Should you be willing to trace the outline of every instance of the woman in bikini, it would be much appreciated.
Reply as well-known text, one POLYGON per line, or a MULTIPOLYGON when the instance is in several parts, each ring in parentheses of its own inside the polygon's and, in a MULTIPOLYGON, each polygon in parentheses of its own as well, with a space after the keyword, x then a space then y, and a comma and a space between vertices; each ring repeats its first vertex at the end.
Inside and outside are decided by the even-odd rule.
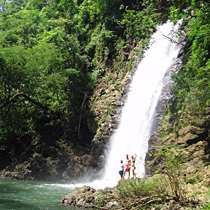
POLYGON ((126 155, 126 159, 125 170, 124 174, 125 176, 127 172, 128 174, 128 178, 130 178, 130 174, 131 164, 131 158, 130 160, 129 155, 126 155))
POLYGON ((133 156, 131 156, 131 167, 133 178, 136 178, 136 174, 135 169, 136 171, 136 159, 137 155, 133 156))

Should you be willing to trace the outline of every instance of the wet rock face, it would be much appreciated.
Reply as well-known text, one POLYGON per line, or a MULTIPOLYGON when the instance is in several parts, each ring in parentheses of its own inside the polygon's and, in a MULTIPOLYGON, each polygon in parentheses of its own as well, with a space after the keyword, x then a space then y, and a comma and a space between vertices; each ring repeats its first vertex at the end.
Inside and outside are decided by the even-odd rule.
POLYGON ((90 154, 85 154, 80 156, 76 155, 72 156, 72 157, 67 164, 67 165, 62 174, 62 178, 65 179, 77 179, 78 177, 82 177, 90 175, 90 177, 98 175, 96 174, 96 170, 98 167, 98 163, 96 158, 90 154))
MULTIPOLYGON (((185 176, 185 180, 187 183, 196 184, 200 186, 209 186, 210 174, 209 175, 210 159, 210 139, 209 135, 210 121, 210 113, 207 108, 207 111, 201 115, 197 116, 195 114, 186 112, 184 114, 182 124, 177 124, 173 129, 163 130, 168 132, 163 134, 165 135, 161 137, 158 134, 158 132, 151 137, 149 144, 149 149, 146 160, 146 168, 147 174, 151 175, 156 173, 157 171, 161 169, 164 164, 163 160, 159 151, 162 149, 173 148, 180 157, 182 161, 180 169, 182 173, 181 174, 185 176)), ((170 121, 169 124, 165 124, 163 128, 170 127, 170 121)), ((180 119, 175 119, 176 122, 180 119)))
POLYGON ((71 180, 75 180, 79 177, 82 177, 86 175, 91 175, 92 174, 96 175, 96 171, 99 163, 96 157, 91 154, 75 154, 72 152, 68 152, 70 153, 64 154, 61 158, 58 156, 52 158, 48 157, 46 158, 39 154, 39 159, 30 159, 20 164, 14 165, 16 167, 12 168, 7 167, 6 169, 0 171, 0 177, 7 177, 17 179, 39 179, 43 180, 45 179, 50 180, 48 179, 71 180))

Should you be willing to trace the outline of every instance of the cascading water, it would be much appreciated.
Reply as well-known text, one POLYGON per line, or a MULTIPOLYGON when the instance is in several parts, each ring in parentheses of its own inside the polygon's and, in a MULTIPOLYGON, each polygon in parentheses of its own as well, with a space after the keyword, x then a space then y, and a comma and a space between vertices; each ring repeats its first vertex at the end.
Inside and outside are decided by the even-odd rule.
POLYGON ((131 155, 137 154, 136 167, 136 172, 138 177, 144 176, 145 171, 144 162, 146 154, 148 150, 148 142, 151 132, 156 107, 164 85, 164 78, 166 74, 170 69, 171 66, 175 64, 178 54, 182 46, 176 43, 177 38, 176 33, 181 25, 179 21, 175 26, 172 22, 168 22, 158 27, 156 32, 153 35, 150 42, 149 49, 145 52, 144 57, 140 63, 139 63, 128 90, 128 96, 123 107, 120 122, 118 127, 111 138, 111 142, 109 146, 107 159, 105 167, 105 173, 101 181, 106 186, 112 186, 116 185, 119 178, 118 171, 120 167, 120 160, 125 160, 126 154, 131 155))
POLYGON ((182 46, 178 42, 177 33, 181 24, 179 21, 176 25, 168 21, 168 22, 158 27, 156 32, 152 36, 148 50, 145 52, 144 57, 139 64, 134 74, 128 90, 128 95, 123 108, 119 125, 110 140, 110 144, 108 150, 107 160, 105 166, 103 177, 90 183, 81 182, 81 183, 73 185, 63 185, 66 186, 71 187, 87 185, 96 188, 112 187, 116 185, 120 178, 118 173, 120 165, 120 160, 125 159, 126 154, 133 155, 137 154, 136 165, 136 172, 138 177, 142 177, 145 173, 144 162, 146 154, 148 150, 148 141, 151 134, 152 125, 153 125, 155 111, 162 91, 167 73, 176 62, 177 57, 182 46))

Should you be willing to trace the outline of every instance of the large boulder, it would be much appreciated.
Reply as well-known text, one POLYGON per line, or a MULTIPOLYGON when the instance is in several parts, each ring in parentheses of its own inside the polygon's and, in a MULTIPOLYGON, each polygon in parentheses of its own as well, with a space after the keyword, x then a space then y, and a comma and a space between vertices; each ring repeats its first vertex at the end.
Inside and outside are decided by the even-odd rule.
POLYGON ((61 202, 65 205, 67 206, 83 208, 96 208, 115 209, 119 209, 121 208, 119 202, 118 203, 118 198, 116 194, 116 191, 113 189, 108 188, 103 190, 98 190, 96 191, 95 189, 88 186, 84 186, 80 188, 77 188, 69 194, 64 197, 61 202))
POLYGON ((74 191, 67 195, 62 199, 62 203, 65 205, 69 205, 74 207, 78 207, 91 208, 95 206, 94 201, 94 194, 96 191, 96 190, 92 188, 87 186, 84 186, 80 188, 76 188, 74 191))

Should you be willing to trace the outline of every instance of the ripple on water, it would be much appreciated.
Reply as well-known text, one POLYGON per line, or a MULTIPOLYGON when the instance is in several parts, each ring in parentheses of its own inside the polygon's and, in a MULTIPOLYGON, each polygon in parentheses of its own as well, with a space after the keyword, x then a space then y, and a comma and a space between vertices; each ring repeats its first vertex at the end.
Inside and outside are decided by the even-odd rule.
MULTIPOLYGON (((61 184, 53 184, 40 182, 28 181, 1 180, 0 181, 0 210, 67 210, 60 203, 61 198, 65 195, 70 192, 74 185, 70 188, 69 185, 61 184)), ((75 208, 71 208, 71 210, 76 210, 75 208)))

